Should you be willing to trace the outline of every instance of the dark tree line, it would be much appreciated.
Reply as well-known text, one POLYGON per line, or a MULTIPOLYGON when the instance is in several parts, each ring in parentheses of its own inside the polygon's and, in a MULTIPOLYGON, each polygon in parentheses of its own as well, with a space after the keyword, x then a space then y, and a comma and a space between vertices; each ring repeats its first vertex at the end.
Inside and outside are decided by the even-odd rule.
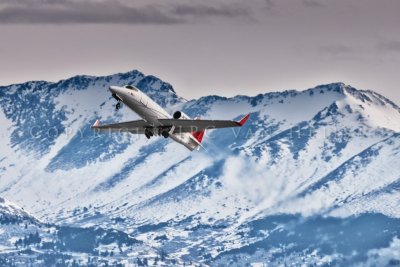
POLYGON ((18 248, 19 247, 26 247, 33 244, 40 244, 41 240, 41 237, 40 237, 38 232, 34 233, 36 234, 32 234, 32 233, 26 236, 22 239, 20 238, 15 242, 15 246, 18 248))

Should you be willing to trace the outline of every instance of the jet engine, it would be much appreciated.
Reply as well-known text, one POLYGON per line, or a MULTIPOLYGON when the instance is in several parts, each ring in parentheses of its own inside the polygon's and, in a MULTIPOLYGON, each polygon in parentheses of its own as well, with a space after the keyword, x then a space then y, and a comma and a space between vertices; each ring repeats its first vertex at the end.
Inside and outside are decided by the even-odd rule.
POLYGON ((180 111, 176 111, 173 115, 173 118, 176 119, 190 119, 190 117, 184 113, 180 111))

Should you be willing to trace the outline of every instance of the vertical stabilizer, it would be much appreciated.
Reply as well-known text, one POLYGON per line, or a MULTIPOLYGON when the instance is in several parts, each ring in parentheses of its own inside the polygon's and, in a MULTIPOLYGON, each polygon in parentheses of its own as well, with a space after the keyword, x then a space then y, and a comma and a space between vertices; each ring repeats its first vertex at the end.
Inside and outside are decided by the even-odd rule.
POLYGON ((202 142, 204 136, 205 130, 200 131, 192 132, 193 137, 200 143, 202 142))
MULTIPOLYGON (((200 130, 202 131, 198 131, 192 132, 193 137, 199 142, 197 143, 201 143, 203 139, 205 131, 206 130, 200 130)), ((200 117, 197 117, 194 119, 199 120, 200 120, 200 117)))

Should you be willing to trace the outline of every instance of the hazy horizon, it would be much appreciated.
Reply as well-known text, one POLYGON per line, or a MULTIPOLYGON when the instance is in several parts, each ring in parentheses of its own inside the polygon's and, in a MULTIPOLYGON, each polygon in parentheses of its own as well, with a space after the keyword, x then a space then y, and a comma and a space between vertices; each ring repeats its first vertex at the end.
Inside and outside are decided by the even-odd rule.
POLYGON ((322 84, 343 82, 356 88, 373 90, 400 104, 398 86, 400 82, 398 71, 400 64, 400 34, 398 30, 400 2, 392 0, 339 1, 319 0, 252 0, 247 2, 222 0, 205 2, 170 0, 162 2, 156 1, 120 1, 86 0, 82 1, 66 0, 48 1, 34 0, 10 1, 0 1, 0 84, 5 85, 35 80, 55 81, 78 75, 102 76, 136 69, 148 75, 153 75, 172 84, 180 95, 189 99, 212 94, 225 96, 246 95, 293 89, 302 90, 322 84))

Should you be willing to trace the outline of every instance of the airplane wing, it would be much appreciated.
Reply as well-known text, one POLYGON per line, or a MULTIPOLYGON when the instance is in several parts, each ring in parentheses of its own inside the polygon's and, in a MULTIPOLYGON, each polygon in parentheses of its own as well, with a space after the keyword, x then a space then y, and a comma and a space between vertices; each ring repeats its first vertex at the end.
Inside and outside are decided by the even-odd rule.
POLYGON ((199 120, 177 119, 160 119, 158 120, 162 125, 167 126, 174 126, 174 133, 180 133, 189 132, 200 131, 208 129, 222 128, 237 127, 242 127, 249 117, 250 114, 248 114, 239 121, 225 120, 199 120))
MULTIPOLYGON (((243 126, 249 117, 249 113, 239 121, 223 120, 200 120, 178 119, 158 119, 160 124, 165 127, 173 127, 173 133, 182 133, 200 131, 208 129, 223 128, 234 127, 238 127, 243 126)), ((98 119, 91 128, 106 131, 129 132, 139 134, 145 133, 145 128, 150 128, 154 126, 143 120, 130 121, 124 122, 105 125, 100 125, 100 121, 98 119)))
POLYGON ((100 130, 101 131, 107 131, 128 132, 140 134, 141 134, 145 132, 145 127, 152 127, 148 123, 143 120, 130 121, 105 125, 100 125, 100 122, 98 119, 91 128, 100 130))

